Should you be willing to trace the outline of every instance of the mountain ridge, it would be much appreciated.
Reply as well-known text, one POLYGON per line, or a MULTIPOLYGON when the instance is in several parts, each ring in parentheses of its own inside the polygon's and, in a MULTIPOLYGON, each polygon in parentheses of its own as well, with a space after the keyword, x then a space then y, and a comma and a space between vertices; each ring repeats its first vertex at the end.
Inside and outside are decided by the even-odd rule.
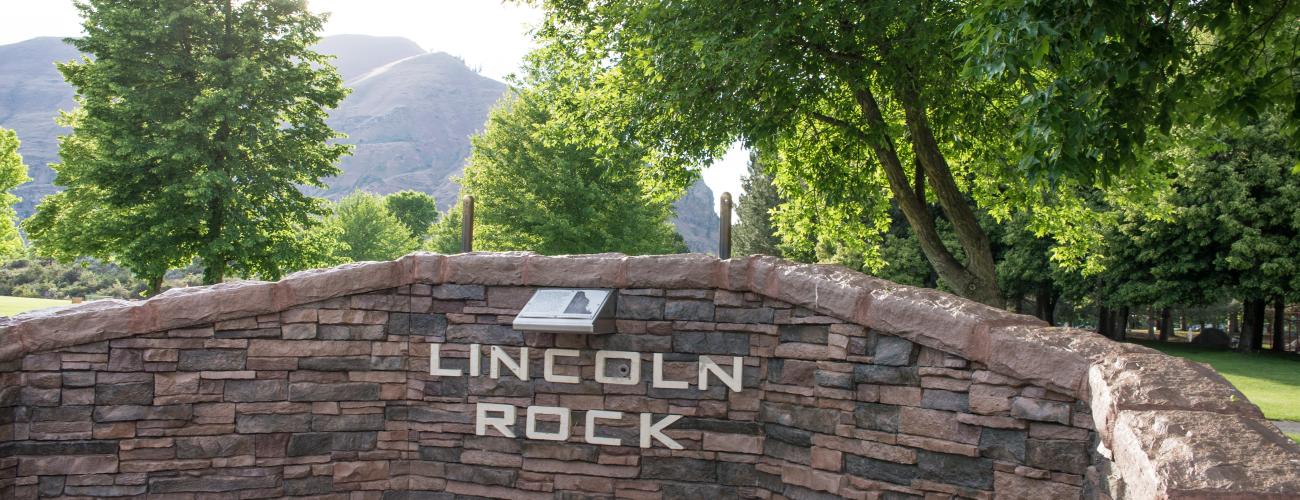
MULTIPOLYGON (((334 35, 322 38, 315 49, 334 58, 332 62, 353 92, 329 115, 328 124, 349 136, 341 142, 355 145, 353 154, 340 161, 340 175, 326 179, 327 188, 304 188, 307 193, 335 200, 357 189, 385 194, 410 188, 432 194, 444 210, 457 201, 460 187, 453 180, 462 171, 471 149, 470 138, 482 130, 489 112, 509 87, 505 84, 472 71, 461 59, 444 52, 429 52, 406 38, 364 35, 334 35)), ((0 126, 16 129, 22 144, 20 148, 33 179, 13 191, 24 200, 16 207, 21 218, 30 215, 41 198, 59 190, 53 185, 54 173, 46 164, 58 161, 57 137, 69 131, 53 122, 59 111, 74 108, 73 90, 62 78, 53 63, 78 59, 79 52, 58 37, 40 37, 0 47, 0 126)), ((692 251, 715 251, 718 219, 712 210, 712 190, 699 181, 676 204, 678 214, 674 221, 692 251)))

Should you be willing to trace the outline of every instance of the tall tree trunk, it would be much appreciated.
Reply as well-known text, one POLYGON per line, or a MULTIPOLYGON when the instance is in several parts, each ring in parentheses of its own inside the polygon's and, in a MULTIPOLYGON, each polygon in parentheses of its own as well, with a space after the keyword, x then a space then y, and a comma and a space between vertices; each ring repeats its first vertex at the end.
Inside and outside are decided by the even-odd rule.
POLYGON ((1274 300, 1273 307, 1274 311, 1272 326, 1273 333, 1271 350, 1278 352, 1285 352, 1285 301, 1279 297, 1274 300))
POLYGON ((895 88, 895 96, 902 104, 915 158, 925 172, 925 176, 948 220, 952 224, 958 240, 967 258, 966 270, 975 277, 969 296, 987 304, 992 304, 1000 294, 997 286, 996 269, 990 238, 981 226, 970 203, 958 187, 946 159, 940 150, 928 120, 927 108, 920 95, 912 85, 913 79, 895 88))
POLYGON ((1238 349, 1243 352, 1257 351, 1262 343, 1265 312, 1265 301, 1261 299, 1248 299, 1243 301, 1242 328, 1238 349))
POLYGON ((164 279, 164 275, 159 275, 153 276, 146 277, 146 296, 152 296, 156 295, 161 291, 161 287, 164 279))
MULTIPOLYGON (((223 117, 212 142, 217 149, 211 169, 224 176, 228 176, 229 148, 228 142, 231 134, 231 127, 227 118, 223 117)), ((208 214, 207 241, 210 248, 220 238, 224 229, 224 213, 223 192, 214 192, 208 200, 208 214)), ((227 267, 227 256, 225 252, 218 251, 214 253, 202 252, 204 265, 203 280, 204 284, 214 284, 223 282, 227 267)), ((219 56, 220 60, 229 60, 235 56, 231 46, 233 35, 233 0, 226 0, 223 7, 224 21, 224 37, 222 41, 222 50, 219 56)))
POLYGON ((1113 317, 1108 307, 1098 305, 1098 326, 1097 331, 1099 334, 1108 338, 1114 338, 1113 333, 1113 317))
POLYGON ((1036 312, 1036 316, 1051 325, 1055 325, 1054 316, 1054 312, 1057 300, 1057 294, 1055 289, 1049 281, 1040 282, 1035 292, 1036 312))
POLYGON ((1122 341, 1127 339, 1130 315, 1130 306, 1121 306, 1115 313, 1115 328, 1116 340, 1120 340, 1122 341))
MULTIPOLYGON (((928 207, 913 186, 914 179, 910 178, 903 167, 893 140, 888 134, 888 127, 878 103, 869 86, 859 82, 854 90, 854 97, 867 126, 866 132, 847 122, 821 114, 813 114, 816 119, 844 128, 864 141, 869 145, 885 173, 895 199, 918 240, 919 245, 938 276, 965 297, 997 307, 1001 305, 1002 298, 991 266, 986 266, 982 253, 987 253, 987 262, 992 263, 991 247, 985 235, 982 251, 976 243, 967 254, 972 263, 969 267, 961 262, 944 246, 928 207)), ((955 183, 949 171, 933 172, 926 166, 926 176, 940 200, 940 205, 956 228, 964 249, 971 243, 968 236, 961 236, 971 232, 970 224, 974 223, 974 229, 983 233, 960 192, 955 190, 955 183), (960 209, 949 209, 954 194, 961 199, 961 205, 970 216, 964 218, 960 209)))
POLYGON ((1171 307, 1164 307, 1161 313, 1159 341, 1164 342, 1168 342, 1173 330, 1172 315, 1171 307))

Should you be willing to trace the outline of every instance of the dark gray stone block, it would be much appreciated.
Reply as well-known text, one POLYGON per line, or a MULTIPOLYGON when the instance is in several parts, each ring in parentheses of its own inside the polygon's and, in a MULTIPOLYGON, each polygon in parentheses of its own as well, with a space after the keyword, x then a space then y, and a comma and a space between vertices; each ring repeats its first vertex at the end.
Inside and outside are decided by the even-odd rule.
POLYGON ((859 364, 854 367, 854 376, 855 382, 888 385, 919 386, 920 380, 915 366, 903 366, 897 367, 891 366, 859 364))
POLYGON ((763 401, 760 406, 759 420, 763 422, 774 423, 827 434, 834 434, 835 427, 839 419, 839 412, 833 409, 812 407, 763 401))
POLYGON ((1087 443, 1079 441, 1027 439, 1026 444, 1026 462, 1029 466, 1056 471, 1082 475, 1086 472, 1089 465, 1089 452, 1087 443))
POLYGON ((258 414, 238 415, 236 419, 236 432, 249 434, 264 433, 289 432, 304 432, 310 430, 311 414, 258 414))
POLYGON ((749 334, 741 333, 717 332, 678 332, 673 337, 673 350, 679 353, 710 354, 742 356, 749 355, 750 343, 749 334))
POLYGON ((825 325, 780 325, 778 328, 779 337, 781 342, 793 342, 819 344, 826 344, 828 340, 829 326, 825 325))
POLYGON ((1020 463, 1024 463, 1026 456, 1026 446, 1027 432, 1023 430, 1006 429, 982 428, 979 444, 980 453, 983 457, 1020 463))
POLYGON ((714 319, 714 303, 710 301, 684 300, 669 300, 665 303, 664 310, 664 319, 669 320, 712 322, 714 319))
POLYGON ((454 342, 469 343, 475 343, 506 346, 520 346, 524 345, 522 332, 516 331, 509 325, 475 324, 455 324, 447 326, 447 339, 454 342))
POLYGON ((719 323, 742 323, 746 324, 765 323, 772 323, 774 320, 774 309, 765 307, 751 308, 735 308, 719 307, 715 309, 715 321, 719 323))
POLYGON ((196 349, 192 350, 179 350, 177 370, 182 371, 201 371, 205 370, 220 371, 241 370, 245 368, 246 351, 230 349, 196 349))
POLYGON ((374 413, 372 414, 330 415, 312 415, 311 424, 311 431, 351 431, 384 430, 385 424, 385 419, 383 414, 374 413))
POLYGON ((300 401, 304 402, 317 401, 369 401, 378 400, 380 389, 378 383, 352 382, 330 383, 316 383, 301 382, 289 384, 289 401, 300 401))
POLYGON ((885 432, 897 432, 899 423, 899 407, 894 405, 871 403, 859 403, 854 412, 854 420, 857 427, 885 432))
MULTIPOLYGON (((921 475, 917 464, 902 464, 868 458, 850 454, 844 454, 844 467, 846 472, 865 479, 883 481, 906 486, 910 486, 912 481, 921 475)), ((993 473, 989 472, 990 480, 993 473)))
POLYGON ((903 338, 889 335, 883 335, 877 334, 875 342, 875 348, 872 361, 874 364, 890 366, 904 366, 914 363, 915 344, 903 338))
POLYGON ((979 489, 991 490, 993 481, 993 461, 988 459, 932 452, 924 450, 918 450, 917 460, 923 478, 939 482, 979 489))
POLYGON ((641 460, 641 479, 656 479, 705 482, 717 482, 717 477, 716 463, 712 461, 686 458, 644 456, 641 460))
MULTIPOLYGON (((286 400, 288 393, 288 380, 261 379, 259 380, 229 380, 225 382, 224 393, 224 401, 229 402, 249 402, 282 401, 286 400)), ((300 361, 305 361, 313 358, 305 358, 300 361)))
POLYGON ((644 320, 664 320, 665 299, 661 297, 656 297, 620 294, 617 298, 616 314, 619 319, 644 320))
POLYGON ((969 412, 969 397, 967 393, 963 393, 933 389, 925 389, 923 392, 922 403, 922 407, 926 408, 958 412, 969 412))
POLYGON ((449 480, 479 484, 509 487, 514 487, 519 471, 515 469, 497 468, 478 465, 466 465, 455 463, 448 463, 445 467, 446 478, 449 480))

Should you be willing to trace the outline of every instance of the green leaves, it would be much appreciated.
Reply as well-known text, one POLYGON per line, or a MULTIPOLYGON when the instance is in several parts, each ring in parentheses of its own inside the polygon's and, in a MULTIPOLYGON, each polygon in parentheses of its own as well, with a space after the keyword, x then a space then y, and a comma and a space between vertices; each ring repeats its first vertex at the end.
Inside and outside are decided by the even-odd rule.
POLYGON ((408 229, 412 237, 418 239, 422 238, 438 218, 438 213, 434 197, 426 193, 409 190, 405 190, 390 194, 384 197, 385 208, 408 229))
POLYGON ((325 211, 321 201, 300 194, 298 185, 320 185, 322 178, 337 173, 336 161, 349 147, 330 142, 340 136, 325 124, 326 112, 347 94, 336 71, 311 49, 323 19, 307 11, 304 3, 274 0, 222 1, 161 0, 148 4, 92 0, 79 4, 88 36, 70 41, 89 56, 58 67, 75 89, 80 109, 64 117, 74 132, 61 140, 55 183, 66 189, 44 201, 26 227, 40 251, 65 259, 86 255, 119 262, 150 281, 168 269, 201 259, 208 281, 220 281, 227 272, 275 279, 287 271, 320 264, 325 253, 309 235, 325 211))
MULTIPOLYGON (((620 252, 631 254, 670 253, 686 250, 668 219, 671 215, 671 201, 680 197, 680 193, 641 176, 652 159, 646 148, 627 142, 608 142, 600 133, 584 134, 588 129, 578 123, 586 116, 575 114, 575 96, 540 88, 508 97, 491 114, 485 131, 473 139, 474 148, 460 183, 465 194, 475 195, 475 250, 529 250, 545 254, 620 252)), ((435 249, 449 251, 453 228, 439 226, 435 249)))
MULTIPOLYGON (((378 261, 393 260, 416 249, 417 241, 405 224, 389 210, 386 197, 359 191, 343 198, 334 208, 333 212, 324 222, 325 232, 341 244, 334 249, 335 255, 343 261, 378 261)), ((409 198, 403 194, 402 199, 409 198)))
MULTIPOLYGON (((1296 19, 1300 19, 1300 6, 1292 2, 1265 2, 1251 10, 1249 2, 1172 2, 1137 0, 1106 2, 1069 0, 1049 2, 1016 1, 974 3, 959 31, 967 74, 1009 84, 1022 91, 1016 137, 1020 170, 1043 173, 1047 178, 1067 176, 1086 182, 1107 182, 1116 177, 1142 175, 1146 168, 1167 169, 1169 165, 1148 165, 1150 156, 1159 151, 1161 139, 1177 125, 1207 126, 1242 125, 1266 112, 1297 113, 1294 89, 1300 79, 1296 19)), ((1293 145, 1300 144, 1295 125, 1287 127, 1293 145)))
POLYGON ((19 142, 16 133, 12 130, 0 128, 0 258, 14 258, 23 254, 23 242, 16 227, 16 213, 13 206, 21 199, 10 193, 12 189, 29 180, 27 176, 27 168, 18 152, 19 142))

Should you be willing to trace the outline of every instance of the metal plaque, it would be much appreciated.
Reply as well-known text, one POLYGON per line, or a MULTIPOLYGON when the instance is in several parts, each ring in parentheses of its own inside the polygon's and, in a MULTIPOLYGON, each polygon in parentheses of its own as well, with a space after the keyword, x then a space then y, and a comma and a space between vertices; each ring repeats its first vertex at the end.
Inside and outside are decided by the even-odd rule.
POLYGON ((513 324, 514 330, 529 331, 571 333, 607 333, 612 331, 614 306, 615 301, 611 290, 595 289, 538 289, 516 317, 513 324))

